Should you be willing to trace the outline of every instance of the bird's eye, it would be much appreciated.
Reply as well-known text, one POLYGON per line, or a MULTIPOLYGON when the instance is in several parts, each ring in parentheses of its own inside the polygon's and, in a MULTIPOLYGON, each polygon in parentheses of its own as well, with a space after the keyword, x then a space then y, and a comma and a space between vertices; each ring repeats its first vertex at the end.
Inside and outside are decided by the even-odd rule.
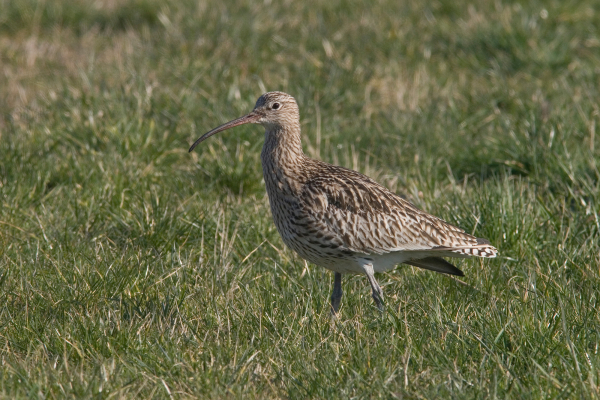
POLYGON ((276 110, 280 108, 280 104, 279 103, 275 103, 271 106, 273 107, 271 108, 276 110))

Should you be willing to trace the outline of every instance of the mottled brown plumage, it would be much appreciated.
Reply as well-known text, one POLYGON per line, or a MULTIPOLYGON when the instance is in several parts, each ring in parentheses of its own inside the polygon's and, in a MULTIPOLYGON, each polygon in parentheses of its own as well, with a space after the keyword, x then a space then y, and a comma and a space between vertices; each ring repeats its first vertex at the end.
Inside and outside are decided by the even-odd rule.
POLYGON ((372 274, 391 269, 402 263, 449 274, 463 275, 461 271, 440 257, 496 257, 497 251, 488 241, 468 234, 461 229, 423 211, 366 176, 355 171, 309 158, 302 151, 300 135, 299 110, 294 98, 282 92, 271 92, 261 95, 251 113, 212 130, 197 140, 190 149, 214 134, 240 124, 257 123, 265 126, 265 141, 261 155, 264 179, 275 224, 285 244, 305 259, 335 272, 334 288, 332 298, 332 312, 337 312, 342 294, 341 273, 364 273, 370 282, 376 304, 381 308, 382 291, 372 274))

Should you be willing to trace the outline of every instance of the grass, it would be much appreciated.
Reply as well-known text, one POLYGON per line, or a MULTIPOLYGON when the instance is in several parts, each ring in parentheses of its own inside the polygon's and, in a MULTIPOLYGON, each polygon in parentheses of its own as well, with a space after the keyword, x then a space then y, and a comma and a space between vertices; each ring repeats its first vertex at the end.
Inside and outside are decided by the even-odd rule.
POLYGON ((596 131, 600 123, 600 10, 593 0, 532 2, 464 1, 355 3, 342 1, 276 2, 42 1, 0 2, 0 398, 533 398, 600 398, 599 147, 596 131), (328 319, 332 273, 304 262, 284 247, 271 220, 260 167, 261 129, 250 125, 213 137, 189 155, 186 148, 205 131, 250 110, 258 96, 266 90, 284 90, 298 98, 307 154, 366 173, 423 208, 490 241, 501 251, 498 260, 458 260, 466 285, 451 278, 405 266, 378 277, 386 295, 387 313, 376 312, 365 277, 345 277, 340 323, 328 319))

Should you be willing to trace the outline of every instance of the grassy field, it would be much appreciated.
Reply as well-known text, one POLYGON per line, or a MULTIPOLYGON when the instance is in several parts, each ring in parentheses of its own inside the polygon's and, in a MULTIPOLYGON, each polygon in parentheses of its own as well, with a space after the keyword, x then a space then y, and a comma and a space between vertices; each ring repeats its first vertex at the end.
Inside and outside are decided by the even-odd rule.
POLYGON ((600 8, 594 0, 513 2, 507 1, 393 1, 361 2, 313 0, 306 2, 110 0, 0 0, 0 398, 9 398, 441 398, 599 398, 600 372, 600 192, 600 8), (298 98, 306 151, 310 156, 361 171, 430 212, 491 241, 500 251, 499 259, 456 261, 465 274, 463 281, 406 266, 378 277, 386 295, 387 311, 379 315, 365 277, 345 277, 340 321, 332 324, 328 316, 333 274, 300 259, 284 246, 272 222, 259 160, 263 128, 248 125, 213 137, 189 155, 188 146, 207 130, 251 110, 258 96, 268 90, 283 90, 298 98))

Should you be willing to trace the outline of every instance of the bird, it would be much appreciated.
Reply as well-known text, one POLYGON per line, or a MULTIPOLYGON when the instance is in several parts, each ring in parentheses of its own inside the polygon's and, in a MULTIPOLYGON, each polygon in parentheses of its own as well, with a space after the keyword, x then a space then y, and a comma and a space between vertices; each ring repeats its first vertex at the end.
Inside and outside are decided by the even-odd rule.
POLYGON ((418 208, 407 200, 359 172, 307 157, 302 150, 299 106, 293 96, 275 90, 261 95, 250 113, 212 129, 195 141, 188 151, 191 152, 203 141, 220 132, 244 124, 261 124, 266 132, 261 158, 264 180, 274 223, 284 243, 305 260, 334 272, 334 281, 331 299, 331 314, 337 316, 342 298, 342 274, 365 274, 370 285, 374 302, 380 311, 384 311, 383 292, 373 273, 391 270, 401 263, 445 274, 464 276, 463 272, 442 257, 466 258, 474 256, 488 258, 495 258, 498 250, 486 239, 476 237, 418 208))

